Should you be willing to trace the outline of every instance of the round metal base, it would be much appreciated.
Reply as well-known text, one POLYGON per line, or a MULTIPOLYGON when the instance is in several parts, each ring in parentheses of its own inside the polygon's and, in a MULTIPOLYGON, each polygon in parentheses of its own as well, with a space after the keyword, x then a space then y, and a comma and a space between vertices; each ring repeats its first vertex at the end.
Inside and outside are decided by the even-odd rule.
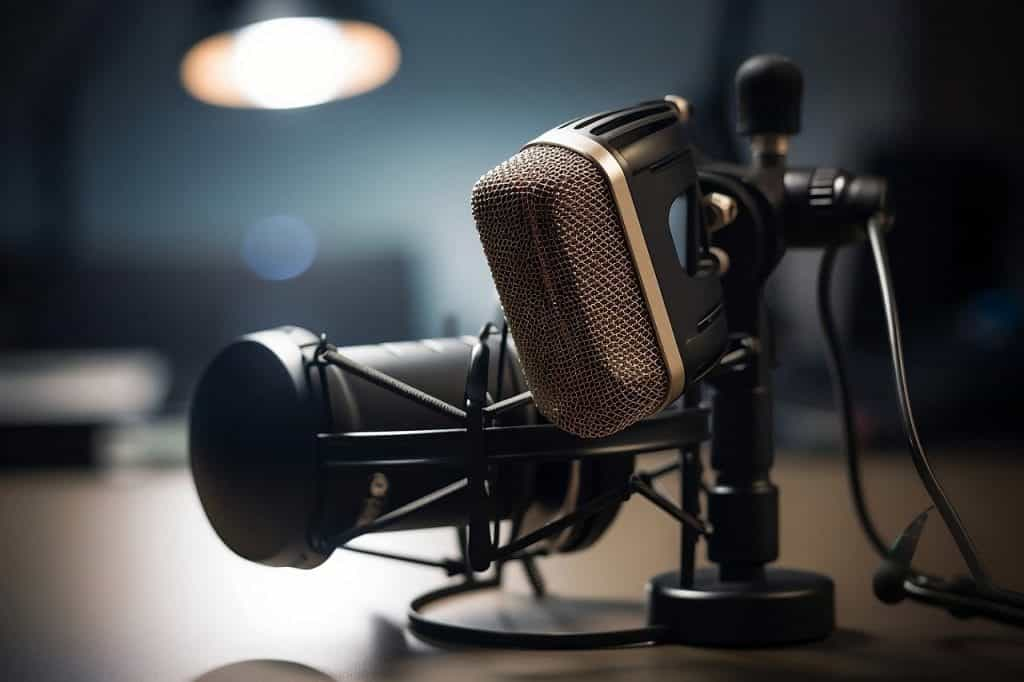
POLYGON ((409 609, 409 628, 417 637, 429 643, 442 646, 503 648, 510 649, 566 650, 589 649, 629 646, 660 641, 663 628, 645 627, 604 631, 562 632, 526 632, 507 629, 493 629, 441 621, 425 614, 424 610, 430 605, 454 597, 482 591, 501 589, 500 578, 477 582, 464 582, 426 593, 412 602, 409 609))
POLYGON ((834 629, 834 590, 832 581, 823 575, 797 570, 766 568, 763 580, 751 582, 721 582, 716 568, 698 570, 692 587, 680 588, 678 572, 664 573, 653 578, 648 585, 648 625, 664 628, 660 641, 687 644, 738 647, 766 646, 820 640, 828 636, 834 629))

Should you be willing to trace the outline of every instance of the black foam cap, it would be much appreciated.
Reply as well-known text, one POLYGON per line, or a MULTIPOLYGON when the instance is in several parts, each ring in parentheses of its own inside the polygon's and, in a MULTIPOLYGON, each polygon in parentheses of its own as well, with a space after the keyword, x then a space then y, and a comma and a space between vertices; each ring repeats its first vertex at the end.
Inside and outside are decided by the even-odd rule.
POLYGON ((742 135, 773 134, 793 135, 800 130, 803 77, 797 65, 787 58, 779 55, 758 55, 747 60, 738 69, 735 81, 737 97, 737 132, 742 135))
POLYGON ((292 330, 311 338, 298 339, 287 329, 277 329, 244 336, 222 350, 206 370, 195 394, 191 410, 190 447, 192 472, 200 499, 213 528, 227 546, 246 559, 274 566, 313 567, 327 558, 308 545, 308 525, 314 511, 315 493, 315 409, 310 409, 310 393, 299 343, 317 341, 305 330, 292 330))

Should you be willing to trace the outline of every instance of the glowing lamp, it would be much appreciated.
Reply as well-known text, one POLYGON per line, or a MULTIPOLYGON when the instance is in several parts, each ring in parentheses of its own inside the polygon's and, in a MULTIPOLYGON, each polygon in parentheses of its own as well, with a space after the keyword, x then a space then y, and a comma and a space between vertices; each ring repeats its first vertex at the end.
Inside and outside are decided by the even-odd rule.
POLYGON ((215 106, 272 109, 286 109, 310 106, 365 93, 386 83, 397 72, 401 58, 398 44, 392 34, 349 4, 270 1, 222 3, 216 12, 216 29, 208 32, 185 53, 181 65, 181 79, 186 90, 197 99, 215 106))

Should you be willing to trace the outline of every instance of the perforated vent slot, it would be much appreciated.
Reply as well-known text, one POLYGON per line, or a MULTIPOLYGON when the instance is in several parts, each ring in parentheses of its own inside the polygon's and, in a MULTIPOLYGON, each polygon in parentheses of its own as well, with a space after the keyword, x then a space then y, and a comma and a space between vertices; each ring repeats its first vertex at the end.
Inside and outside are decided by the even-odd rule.
POLYGON ((630 123, 652 115, 669 111, 669 105, 659 105, 654 107, 637 110, 631 112, 615 118, 596 127, 589 132, 595 135, 602 135, 610 131, 630 123))
POLYGON ((677 120, 675 116, 671 115, 634 128, 616 136, 611 140, 612 144, 619 146, 624 146, 638 139, 645 137, 674 124, 677 120))
POLYGON ((618 110, 606 111, 589 117, 582 120, 573 127, 576 129, 581 129, 591 125, 596 122, 610 116, 612 116, 624 110, 623 108, 618 110))

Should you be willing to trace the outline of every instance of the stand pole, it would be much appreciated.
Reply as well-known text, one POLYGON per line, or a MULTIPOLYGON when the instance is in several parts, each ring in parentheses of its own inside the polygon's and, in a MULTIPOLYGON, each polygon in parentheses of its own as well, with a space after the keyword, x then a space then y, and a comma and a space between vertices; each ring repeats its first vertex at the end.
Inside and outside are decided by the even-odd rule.
MULTIPOLYGON (((770 380, 771 344, 764 308, 758 291, 753 324, 746 328, 757 333, 738 337, 748 351, 744 359, 708 381, 714 385, 711 463, 717 479, 708 493, 708 510, 712 533, 708 541, 708 558, 719 567, 692 572, 693 549, 684 527, 680 571, 657 575, 648 585, 648 624, 665 628, 664 641, 691 644, 726 646, 763 646, 817 640, 828 636, 834 628, 834 592, 831 579, 809 572, 765 567, 778 557, 778 489, 769 479, 774 457, 770 380)), ((693 484, 683 480, 684 503, 692 504, 693 484)), ((693 479, 693 463, 684 469, 684 479, 693 479)))
MULTIPOLYGON (((700 443, 683 447, 679 452, 680 484, 680 497, 682 509, 695 517, 701 518, 700 490, 702 475, 702 467, 700 457, 700 443)), ((684 588, 693 586, 696 557, 696 547, 700 536, 697 530, 684 523, 681 528, 681 536, 679 586, 684 588)), ((701 391, 699 385, 691 388, 684 398, 683 404, 685 409, 699 407, 701 399, 701 391)))
POLYGON ((721 581, 755 581, 764 578, 764 565, 778 557, 778 488, 771 482, 769 474, 774 458, 773 417, 770 368, 771 360, 771 340, 768 334, 764 306, 758 300, 756 336, 748 337, 749 354, 747 360, 713 379, 716 390, 712 403, 714 424, 712 437, 711 464, 717 478, 708 495, 709 519, 715 531, 708 544, 708 558, 719 565, 721 581))

